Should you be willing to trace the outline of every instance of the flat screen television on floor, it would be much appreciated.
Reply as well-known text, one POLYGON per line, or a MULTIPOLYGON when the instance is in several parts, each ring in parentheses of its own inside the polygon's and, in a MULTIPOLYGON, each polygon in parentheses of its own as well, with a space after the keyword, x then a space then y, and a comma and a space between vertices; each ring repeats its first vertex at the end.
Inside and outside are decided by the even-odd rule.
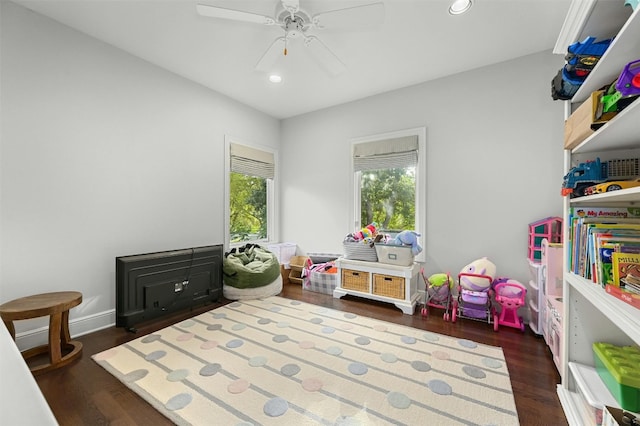
POLYGON ((222 294, 222 273, 223 247, 222 244, 159 252, 116 257, 116 326, 133 330, 135 324, 198 305, 217 301, 222 294))

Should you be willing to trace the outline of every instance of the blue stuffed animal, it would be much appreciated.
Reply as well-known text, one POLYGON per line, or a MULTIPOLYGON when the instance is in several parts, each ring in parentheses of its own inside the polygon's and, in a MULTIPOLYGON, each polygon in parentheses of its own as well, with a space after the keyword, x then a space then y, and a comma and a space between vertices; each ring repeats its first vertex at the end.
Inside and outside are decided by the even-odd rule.
POLYGON ((399 233, 393 240, 392 244, 401 245, 406 245, 411 246, 413 255, 416 256, 422 251, 422 247, 418 244, 418 238, 422 235, 414 231, 408 231, 406 230, 399 233))

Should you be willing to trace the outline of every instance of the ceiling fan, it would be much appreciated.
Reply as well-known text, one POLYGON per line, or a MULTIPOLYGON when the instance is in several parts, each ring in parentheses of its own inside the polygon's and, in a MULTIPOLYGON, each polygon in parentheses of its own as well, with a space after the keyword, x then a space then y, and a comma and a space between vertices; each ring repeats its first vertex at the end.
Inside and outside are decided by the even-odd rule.
POLYGON ((243 11, 201 4, 197 4, 197 12, 202 16, 260 24, 267 26, 277 26, 284 30, 284 35, 276 38, 259 60, 254 68, 259 71, 270 72, 275 64, 279 56, 288 54, 288 41, 295 39, 302 39, 303 43, 313 56, 330 75, 335 76, 343 72, 346 68, 344 64, 317 36, 307 33, 311 29, 333 29, 358 27, 376 25, 382 22, 384 15, 384 4, 380 1, 368 4, 323 12, 314 15, 310 15, 300 8, 299 0, 280 0, 274 17, 243 11))

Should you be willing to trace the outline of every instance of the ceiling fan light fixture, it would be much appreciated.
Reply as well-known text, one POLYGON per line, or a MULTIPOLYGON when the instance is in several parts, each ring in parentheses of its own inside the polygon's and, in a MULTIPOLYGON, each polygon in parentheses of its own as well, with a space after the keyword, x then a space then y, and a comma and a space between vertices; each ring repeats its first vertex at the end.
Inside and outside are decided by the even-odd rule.
POLYGON ((281 83, 282 81, 282 77, 279 75, 273 74, 269 76, 269 81, 273 83, 281 83))
POLYGON ((466 12, 471 8, 472 4, 472 0, 455 0, 451 5, 449 8, 449 13, 452 15, 458 15, 462 14, 466 12))

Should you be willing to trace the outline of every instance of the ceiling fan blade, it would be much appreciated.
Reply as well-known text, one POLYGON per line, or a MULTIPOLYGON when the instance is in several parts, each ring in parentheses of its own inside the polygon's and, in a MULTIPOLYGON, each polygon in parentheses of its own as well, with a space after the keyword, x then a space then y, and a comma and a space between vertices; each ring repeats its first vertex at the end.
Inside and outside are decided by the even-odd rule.
POLYGON ((262 15, 236 10, 199 4, 197 6, 197 12, 202 16, 218 18, 230 20, 261 24, 266 25, 275 25, 276 23, 274 18, 262 15))
POLYGON ((284 51, 286 38, 284 37, 277 37, 274 41, 256 64, 255 69, 258 71, 267 72, 271 72, 279 56, 283 54, 284 51))
POLYGON ((299 9, 299 0, 281 0, 282 6, 283 6, 285 10, 289 11, 291 13, 296 13, 299 9))
POLYGON ((384 14, 385 8, 382 2, 371 3, 371 4, 329 11, 320 13, 312 17, 312 22, 315 27, 320 28, 358 28, 374 26, 381 24, 384 19, 384 14))
POLYGON ((318 38, 314 36, 308 36, 305 40, 305 44, 316 61, 332 76, 336 76, 342 73, 346 68, 345 64, 318 38))

